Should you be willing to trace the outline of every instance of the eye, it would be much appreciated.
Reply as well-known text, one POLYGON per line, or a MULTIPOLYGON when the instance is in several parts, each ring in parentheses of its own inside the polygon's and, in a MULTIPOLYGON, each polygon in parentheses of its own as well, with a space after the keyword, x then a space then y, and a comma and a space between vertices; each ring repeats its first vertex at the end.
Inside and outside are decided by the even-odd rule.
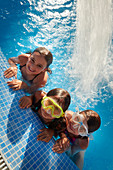
POLYGON ((42 68, 42 65, 38 64, 40 65, 37 65, 37 67, 42 68))

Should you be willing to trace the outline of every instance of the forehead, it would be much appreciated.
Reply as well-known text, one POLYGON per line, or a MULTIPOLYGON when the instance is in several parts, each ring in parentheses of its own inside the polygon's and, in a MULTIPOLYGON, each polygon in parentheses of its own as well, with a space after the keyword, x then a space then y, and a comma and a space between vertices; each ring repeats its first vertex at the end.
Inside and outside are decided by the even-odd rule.
POLYGON ((69 119, 71 119, 74 112, 70 111, 66 111, 65 114, 65 116, 69 119))
POLYGON ((49 97, 49 98, 44 99, 44 103, 45 105, 54 105, 54 102, 57 103, 54 99, 52 99, 49 97), (49 98, 50 98, 50 99, 49 98))

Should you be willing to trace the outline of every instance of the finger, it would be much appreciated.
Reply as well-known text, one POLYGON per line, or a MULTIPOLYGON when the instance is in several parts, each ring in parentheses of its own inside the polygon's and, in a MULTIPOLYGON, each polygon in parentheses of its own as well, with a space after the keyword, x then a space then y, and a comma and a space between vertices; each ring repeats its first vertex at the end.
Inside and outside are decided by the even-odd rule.
POLYGON ((49 135, 41 134, 40 136, 40 133, 37 137, 37 140, 46 141, 44 142, 49 142, 49 140, 52 139, 47 136, 49 135))
POLYGON ((59 153, 63 152, 63 149, 59 148, 52 148, 53 152, 55 152, 59 153))
POLYGON ((19 104, 20 108, 24 109, 23 103, 21 103, 19 104))
POLYGON ((8 78, 13 77, 15 75, 13 74, 15 73, 11 72, 8 74, 8 78))
POLYGON ((9 88, 17 89, 19 86, 17 84, 13 84, 11 85, 7 85, 11 87, 9 88))
POLYGON ((42 136, 46 137, 46 134, 42 132, 42 133, 39 134, 38 133, 37 138, 44 137, 42 136))
POLYGON ((26 105, 25 101, 22 101, 20 105, 20 107, 24 109, 26 106, 26 105))
POLYGON ((20 104, 19 103, 20 108, 21 108, 25 109, 23 108, 27 107, 28 104, 22 99, 23 100, 19 100, 20 104))
POLYGON ((29 108, 31 106, 30 102, 26 107, 27 108, 29 108))
POLYGON ((6 69, 8 70, 4 71, 4 75, 8 74, 11 70, 10 69, 6 69))
POLYGON ((8 86, 9 85, 13 83, 13 81, 7 81, 8 86))
POLYGON ((37 136, 37 140, 41 140, 41 141, 45 139, 45 136, 37 136))
POLYGON ((45 142, 49 142, 47 138, 44 138, 40 139, 41 141, 45 142))
POLYGON ((59 147, 54 147, 52 148, 53 152, 60 152, 64 150, 59 147))
POLYGON ((16 80, 17 78, 17 73, 15 76, 16 80))
POLYGON ((18 85, 16 82, 12 81, 6 83, 9 85, 18 85))
POLYGON ((40 132, 45 131, 46 131, 46 128, 43 128, 39 130, 40 132))
POLYGON ((21 103, 23 101, 23 97, 21 98, 20 98, 19 102, 21 103))
POLYGON ((26 103, 22 103, 22 107, 21 108, 25 109, 27 105, 26 103))
POLYGON ((20 98, 19 102, 24 102, 22 101, 26 100, 26 96, 24 96, 20 98))
POLYGON ((58 146, 60 145, 54 145, 53 148, 53 150, 57 150, 62 149, 58 146))
POLYGON ((60 148, 63 148, 63 144, 62 140, 59 140, 59 144, 60 148))
POLYGON ((58 150, 60 151, 55 151, 60 154, 64 152, 64 150, 58 150))
POLYGON ((5 78, 10 78, 10 74, 9 73, 3 76, 5 76, 5 78))

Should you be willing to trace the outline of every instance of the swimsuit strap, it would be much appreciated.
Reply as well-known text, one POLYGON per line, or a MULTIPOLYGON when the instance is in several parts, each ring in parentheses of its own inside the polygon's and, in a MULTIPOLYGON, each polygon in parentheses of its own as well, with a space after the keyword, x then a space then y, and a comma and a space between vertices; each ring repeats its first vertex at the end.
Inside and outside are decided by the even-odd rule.
POLYGON ((27 65, 25 63, 22 67, 20 64, 20 70, 25 66, 27 65))
MULTIPOLYGON (((31 80, 27 80, 32 84, 33 81, 40 73, 36 75, 35 75, 33 79, 31 80)), ((25 66, 27 65, 25 64, 21 66, 20 64, 20 70, 25 66)))
POLYGON ((28 81, 31 83, 33 82, 33 81, 40 73, 36 75, 35 75, 33 79, 28 81))

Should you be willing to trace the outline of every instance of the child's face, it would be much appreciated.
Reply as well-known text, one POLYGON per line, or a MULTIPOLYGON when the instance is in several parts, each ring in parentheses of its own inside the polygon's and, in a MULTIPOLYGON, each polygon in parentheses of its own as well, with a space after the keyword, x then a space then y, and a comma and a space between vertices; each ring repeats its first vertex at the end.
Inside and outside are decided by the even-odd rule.
POLYGON ((54 118, 54 116, 53 118, 51 114, 49 114, 41 105, 41 111, 42 117, 49 120, 53 120, 54 118))
POLYGON ((72 134, 75 135, 76 135, 79 136, 77 135, 86 136, 88 134, 88 128, 85 114, 76 115, 74 116, 75 113, 71 111, 67 111, 66 114, 65 118, 66 116, 66 121, 67 131, 72 134), (81 123, 82 121, 82 125, 81 123), (85 133, 86 135, 84 135, 85 133))
POLYGON ((55 103, 57 102, 50 97, 46 96, 42 99, 41 103, 42 107, 41 105, 41 113, 44 118, 49 119, 60 118, 64 113, 62 109, 57 103, 55 103))
POLYGON ((44 57, 44 55, 40 55, 40 53, 38 52, 33 52, 35 53, 31 54, 30 58, 29 58, 27 63, 26 64, 26 69, 28 74, 39 74, 39 73, 44 71, 46 69, 47 65, 47 63, 44 57))

